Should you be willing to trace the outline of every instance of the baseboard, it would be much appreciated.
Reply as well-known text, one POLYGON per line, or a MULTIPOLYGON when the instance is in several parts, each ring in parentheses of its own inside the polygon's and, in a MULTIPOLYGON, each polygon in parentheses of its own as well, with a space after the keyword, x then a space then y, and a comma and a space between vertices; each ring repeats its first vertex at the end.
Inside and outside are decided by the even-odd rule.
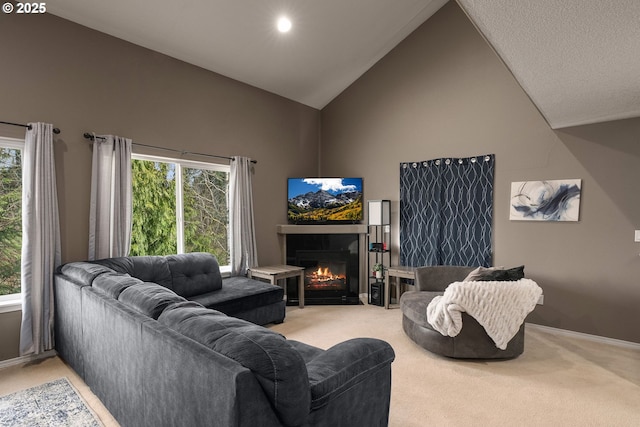
POLYGON ((557 335, 583 339, 603 344, 605 344, 636 350, 640 350, 640 343, 631 342, 622 340, 599 336, 578 332, 530 323, 526 323, 526 327, 529 328, 537 329, 557 335))
POLYGON ((23 364, 55 356, 58 354, 55 350, 49 350, 37 355, 31 355, 21 356, 14 358, 2 361, 0 361, 0 369, 2 369, 17 365, 23 364))

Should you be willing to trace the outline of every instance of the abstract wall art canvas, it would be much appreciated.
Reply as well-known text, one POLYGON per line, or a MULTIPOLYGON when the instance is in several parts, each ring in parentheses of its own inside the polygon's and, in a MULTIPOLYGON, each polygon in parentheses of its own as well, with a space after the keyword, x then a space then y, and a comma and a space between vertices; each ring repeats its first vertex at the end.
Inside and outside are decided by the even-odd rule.
POLYGON ((510 220, 536 221, 578 221, 581 189, 581 179, 570 179, 568 180, 532 181, 518 182, 512 182, 511 186, 510 209, 510 220))

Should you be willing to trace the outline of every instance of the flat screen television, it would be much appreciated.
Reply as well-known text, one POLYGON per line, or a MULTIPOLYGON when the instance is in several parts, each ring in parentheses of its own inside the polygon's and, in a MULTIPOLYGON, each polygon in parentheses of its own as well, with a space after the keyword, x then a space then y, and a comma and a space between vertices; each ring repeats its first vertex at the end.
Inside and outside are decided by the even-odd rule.
POLYGON ((360 223, 363 219, 363 178, 289 178, 287 187, 288 193, 288 223, 299 224, 355 223, 360 223))

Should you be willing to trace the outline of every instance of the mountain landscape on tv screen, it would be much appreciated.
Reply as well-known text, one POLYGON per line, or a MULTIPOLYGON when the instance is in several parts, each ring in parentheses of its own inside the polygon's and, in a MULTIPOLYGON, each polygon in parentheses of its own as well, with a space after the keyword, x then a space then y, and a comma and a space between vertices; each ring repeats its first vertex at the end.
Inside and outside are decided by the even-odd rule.
POLYGON ((362 220, 363 205, 362 202, 362 191, 355 186, 352 185, 344 187, 344 191, 334 190, 326 190, 322 188, 316 191, 310 191, 303 194, 299 194, 288 199, 288 216, 289 220, 295 223, 312 222, 357 222, 362 220))

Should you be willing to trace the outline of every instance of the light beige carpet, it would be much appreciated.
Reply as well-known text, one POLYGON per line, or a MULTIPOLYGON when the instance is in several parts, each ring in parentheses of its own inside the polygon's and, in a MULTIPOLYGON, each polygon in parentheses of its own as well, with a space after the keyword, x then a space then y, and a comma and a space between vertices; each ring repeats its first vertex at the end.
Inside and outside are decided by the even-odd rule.
MULTIPOLYGON (((325 348, 355 336, 380 338, 389 342, 397 353, 392 368, 392 399, 389 425, 393 427, 443 426, 640 426, 640 352, 638 348, 621 347, 558 334, 528 326, 526 330, 525 353, 518 358, 507 361, 465 361, 448 359, 433 355, 414 344, 401 330, 401 311, 395 307, 389 310, 367 304, 360 306, 308 306, 303 309, 289 306, 285 323, 270 327, 290 338, 325 348)), ((107 427, 117 425, 95 397, 75 374, 57 358, 29 365, 7 368, 0 371, 0 394, 9 393, 62 376, 67 376, 107 427)))
POLYGON ((391 427, 435 426, 640 426, 640 350, 612 346, 576 338, 569 338, 530 327, 525 332, 525 352, 518 358, 506 361, 468 361, 448 359, 434 355, 414 344, 402 331, 400 310, 366 305, 357 307, 331 306, 308 306, 303 309, 289 308, 285 323, 271 327, 288 337, 325 348, 356 335, 380 338, 390 343, 396 352, 396 359, 392 365, 392 391, 390 421, 391 427))

